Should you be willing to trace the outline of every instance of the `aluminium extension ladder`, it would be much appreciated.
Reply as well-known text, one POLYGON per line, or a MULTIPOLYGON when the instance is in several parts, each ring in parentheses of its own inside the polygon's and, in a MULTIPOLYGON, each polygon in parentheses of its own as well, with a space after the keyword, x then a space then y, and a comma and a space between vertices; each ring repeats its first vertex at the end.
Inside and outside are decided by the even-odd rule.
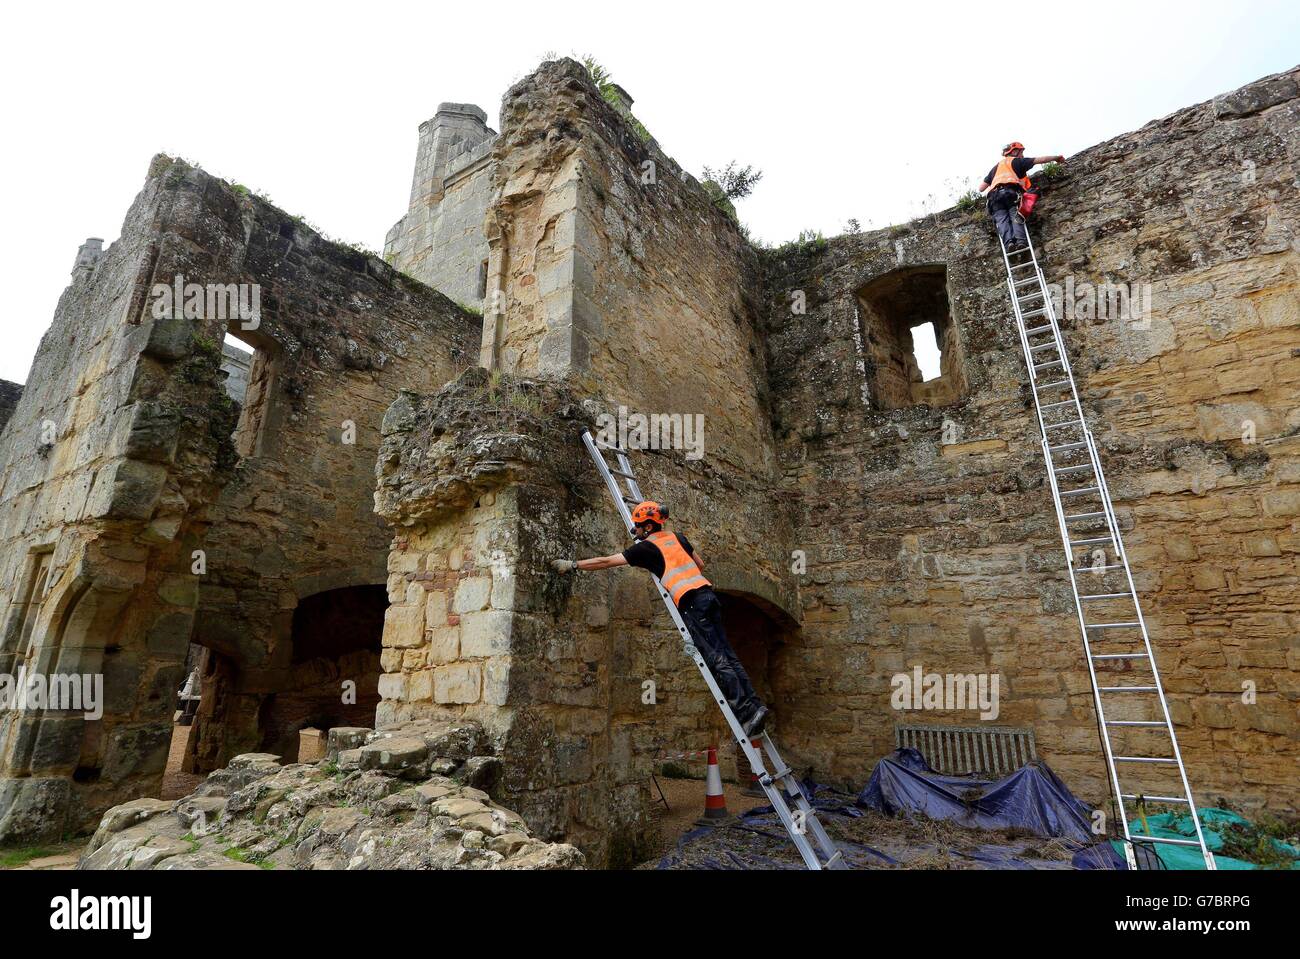
POLYGON ((1040 427, 1042 449, 1063 546, 1092 689, 1102 748, 1123 834, 1125 855, 1130 870, 1138 867, 1125 802, 1129 801, 1142 813, 1147 802, 1186 806, 1196 831, 1196 839, 1174 839, 1138 834, 1136 841, 1199 847, 1207 869, 1216 869, 1214 858, 1207 848, 1185 770, 1096 443, 1086 423, 1050 293, 1031 241, 1011 253, 1002 247, 1007 283, 1040 427), (1162 795, 1143 794, 1137 785, 1123 792, 1118 767, 1133 767, 1133 781, 1139 778, 1138 770, 1176 770, 1180 785, 1162 795), (1124 748, 1127 734, 1165 744, 1144 749, 1132 741, 1124 748))
MULTIPOLYGON (((738 745, 748 760, 754 774, 808 868, 812 870, 848 868, 840 852, 827 834, 793 772, 782 760, 771 737, 765 732, 755 737, 763 748, 756 748, 731 709, 691 637, 671 597, 658 578, 652 575, 658 592, 685 646, 685 652, 694 662, 720 709, 738 745), (764 762, 763 749, 774 768, 769 772, 764 762)), ((583 435, 583 441, 598 469, 628 531, 635 534, 629 508, 644 500, 624 449, 601 443, 587 430, 583 435), (611 467, 605 458, 605 451, 613 452, 617 460, 617 467, 611 467), (627 490, 621 488, 616 476, 624 481, 627 490)))

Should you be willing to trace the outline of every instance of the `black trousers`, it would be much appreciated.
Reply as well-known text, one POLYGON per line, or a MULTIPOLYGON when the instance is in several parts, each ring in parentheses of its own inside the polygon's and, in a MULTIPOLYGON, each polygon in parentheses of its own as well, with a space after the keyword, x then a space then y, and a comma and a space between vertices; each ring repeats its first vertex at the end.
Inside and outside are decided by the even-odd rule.
POLYGON ((988 210, 1003 244, 1009 249, 1014 244, 1023 244, 1027 242, 1027 234, 1024 223, 1018 212, 1021 195, 1019 191, 1009 187, 1000 186, 992 191, 988 199, 988 210))
POLYGON ((707 587, 702 587, 685 594, 678 609, 697 647, 736 716, 743 722, 751 716, 761 703, 747 674, 728 641, 723 627, 721 606, 714 591, 707 587))

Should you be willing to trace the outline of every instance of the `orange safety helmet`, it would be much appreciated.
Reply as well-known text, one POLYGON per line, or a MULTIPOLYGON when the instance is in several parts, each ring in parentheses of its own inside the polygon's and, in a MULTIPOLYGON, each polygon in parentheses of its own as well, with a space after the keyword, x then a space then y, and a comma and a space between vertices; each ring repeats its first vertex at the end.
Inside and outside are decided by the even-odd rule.
POLYGON ((1005 145, 1002 151, 1002 156, 1005 157, 1010 155, 1013 151, 1018 150, 1023 151, 1025 148, 1023 144, 1017 141, 1013 141, 1005 145))
POLYGON ((650 521, 663 526, 668 516, 668 509, 653 501, 643 501, 634 508, 631 515, 635 525, 650 521))

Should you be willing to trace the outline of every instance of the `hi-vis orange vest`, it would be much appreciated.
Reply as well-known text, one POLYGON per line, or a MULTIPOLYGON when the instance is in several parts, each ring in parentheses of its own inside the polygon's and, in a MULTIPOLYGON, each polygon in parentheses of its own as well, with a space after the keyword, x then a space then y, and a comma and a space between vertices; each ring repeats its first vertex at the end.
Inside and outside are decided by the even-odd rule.
POLYGON ((711 585, 693 559, 686 552, 673 534, 661 530, 649 535, 646 539, 659 549, 664 558, 665 570, 660 582, 670 595, 675 605, 680 605, 681 597, 691 590, 711 585))
POLYGON ((995 174, 990 186, 990 190, 1004 184, 1016 184, 1026 191, 1030 190, 1032 185, 1028 177, 1023 178, 1016 176, 1012 162, 1015 157, 1005 157, 998 164, 995 170, 995 174))

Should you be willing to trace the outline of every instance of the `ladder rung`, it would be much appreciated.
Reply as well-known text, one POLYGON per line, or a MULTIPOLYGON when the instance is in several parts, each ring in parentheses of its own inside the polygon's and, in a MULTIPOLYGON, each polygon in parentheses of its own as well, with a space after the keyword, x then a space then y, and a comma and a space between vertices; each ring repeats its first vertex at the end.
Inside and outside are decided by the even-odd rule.
POLYGON ((1032 277, 1021 281, 1015 284, 1016 287, 1024 286, 1032 283, 1036 282, 1037 277, 1032 277))
POLYGON ((1108 536, 1104 537, 1095 537, 1079 540, 1071 541, 1070 546, 1072 547, 1096 545, 1112 542, 1112 538, 1108 536))
POLYGON ((1089 492, 1100 492, 1102 487, 1096 486, 1080 486, 1078 490, 1061 490, 1061 496, 1083 496, 1089 494, 1089 492))
POLYGON ((1092 658, 1096 660, 1109 660, 1138 659, 1148 657, 1148 653, 1144 653, 1102 654, 1093 654, 1092 658))
POLYGON ((1083 421, 1075 419, 1077 420, 1068 420, 1053 424, 1049 424, 1044 427, 1044 431, 1052 430, 1070 427, 1083 427, 1083 421))
POLYGON ((837 849, 835 853, 824 863, 824 868, 830 868, 843 859, 842 850, 837 849))
POLYGON ((1031 347, 1031 353, 1042 350, 1056 348, 1057 345, 1055 340, 1031 347))
MULTIPOLYGON (((1078 449, 1086 448, 1086 442, 1080 441, 1064 444, 1057 446, 1049 447, 1049 452, 1063 452, 1078 449)), ((1058 470, 1059 473, 1065 470, 1058 470)))
POLYGON ((1041 406, 1040 409, 1044 411, 1060 407, 1074 404, 1074 399, 1069 399, 1071 400, 1060 401, 1041 406))
POLYGON ((629 472, 625 472, 621 470, 611 467, 607 467, 609 471, 612 475, 619 476, 628 479, 635 480, 635 475, 629 472))
POLYGON ((1071 381, 1067 379, 1067 380, 1056 381, 1048 384, 1038 385, 1034 388, 1037 390, 1043 390, 1071 385, 1071 381))
POLYGON ((1188 804, 1188 799, 1181 797, 1159 796, 1140 796, 1132 794, 1121 794, 1121 799, 1137 801, 1143 801, 1173 803, 1188 804))
POLYGON ((1122 598, 1127 599, 1132 598, 1130 593, 1125 592, 1123 593, 1109 593, 1082 595, 1078 596, 1081 601, 1095 601, 1119 599, 1122 598))
POLYGON ((1114 756, 1113 761, 1118 762, 1147 763, 1158 764, 1177 765, 1177 760, 1173 758, 1159 757, 1138 757, 1114 756))
POLYGON ((1043 307, 1028 313, 1022 313, 1022 320, 1042 316, 1046 314, 1046 307, 1043 307))
POLYGON ((1099 692, 1153 692, 1157 690, 1157 686, 1121 686, 1111 687, 1106 686, 1097 688, 1099 692))
POLYGON ((602 441, 593 438, 593 442, 598 449, 622 453, 625 452, 622 448, 615 445, 609 445, 602 441))
POLYGON ((1035 371, 1052 368, 1053 367, 1061 367, 1063 363, 1059 360, 1055 361, 1050 361, 1040 364, 1035 364, 1034 368, 1035 371))
POLYGON ((1195 840, 1169 838, 1145 835, 1133 836, 1131 841, 1136 842, 1152 842, 1187 846, 1200 847, 1200 843, 1195 840))
POLYGON ((1135 621, 1133 622, 1123 622, 1092 624, 1085 624, 1085 628, 1092 629, 1134 628, 1138 628, 1141 624, 1135 621))
POLYGON ((1104 725, 1113 726, 1150 727, 1166 727, 1165 723, 1161 721, 1137 721, 1107 720, 1104 725))
POLYGON ((1098 567, 1094 566, 1081 567, 1074 571, 1078 573, 1086 572, 1093 573, 1104 573, 1110 571, 1119 570, 1125 567, 1121 564, 1111 564, 1098 567))
POLYGON ((1012 266, 1012 272, 1023 269, 1027 267, 1033 267, 1037 265, 1032 259, 1012 266))
POLYGON ((625 496, 620 497, 625 503, 630 504, 634 506, 639 504, 641 501, 636 499, 625 496))
POLYGON ((1067 523, 1072 522, 1076 522, 1106 517, 1106 513, 1104 512, 1096 512, 1068 515, 1064 517, 1067 523))
POLYGON ((1044 332, 1048 332, 1052 330, 1051 324, 1041 326, 1026 331, 1026 336, 1033 336, 1044 332))

